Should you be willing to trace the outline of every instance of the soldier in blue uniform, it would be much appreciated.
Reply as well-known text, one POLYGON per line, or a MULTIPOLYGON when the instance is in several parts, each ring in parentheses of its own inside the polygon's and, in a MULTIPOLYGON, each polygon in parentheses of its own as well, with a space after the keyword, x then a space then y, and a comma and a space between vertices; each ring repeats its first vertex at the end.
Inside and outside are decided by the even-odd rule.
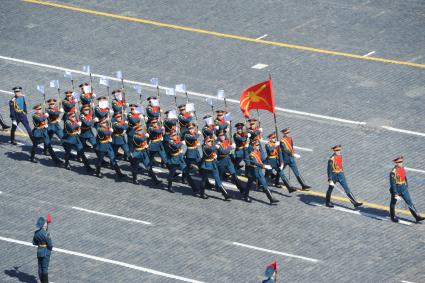
POLYGON ((159 181, 152 168, 152 164, 149 157, 148 150, 148 140, 149 134, 143 132, 141 126, 136 126, 134 129, 134 134, 131 140, 133 144, 132 148, 133 148, 131 163, 132 167, 132 176, 134 184, 139 184, 137 178, 139 167, 139 163, 142 162, 149 175, 157 186, 162 182, 159 181))
POLYGON ((96 96, 93 92, 92 94, 92 90, 89 84, 87 83, 83 83, 79 85, 79 87, 81 92, 80 95, 80 101, 82 105, 82 106, 87 105, 91 106, 90 107, 90 111, 92 111, 94 103, 96 96))
POLYGON ((207 185, 208 181, 208 176, 212 175, 215 181, 215 186, 216 190, 221 192, 225 200, 230 200, 230 197, 227 192, 222 183, 218 169, 217 162, 217 151, 213 138, 207 136, 204 141, 204 144, 202 148, 203 153, 202 160, 200 166, 202 177, 200 193, 201 197, 205 199, 208 198, 205 194, 205 189, 207 185))
POLYGON ((52 241, 49 234, 47 230, 48 226, 47 222, 43 217, 39 217, 36 224, 37 229, 34 233, 33 241, 33 245, 37 246, 38 271, 39 278, 41 283, 48 283, 48 270, 50 258, 53 247, 52 241))
POLYGON ((42 109, 41 104, 34 106, 35 112, 32 117, 34 126, 33 133, 32 132, 33 140, 33 145, 31 151, 30 161, 34 163, 38 162, 34 159, 35 155, 38 144, 43 143, 45 148, 47 149, 52 159, 56 165, 60 165, 62 162, 56 155, 52 148, 50 140, 47 129, 48 127, 48 123, 47 119, 48 115, 47 113, 42 113, 42 109))
POLYGON ((84 148, 79 136, 81 131, 80 127, 81 127, 82 123, 76 119, 76 114, 72 112, 68 114, 68 117, 64 125, 64 129, 63 144, 65 151, 65 166, 64 164, 65 169, 70 170, 69 158, 70 158, 72 148, 77 151, 77 158, 81 158, 86 169, 87 173, 93 173, 94 171, 92 167, 90 166, 86 156, 85 157, 84 148))
MULTIPOLYGON (((171 115, 170 111, 163 112, 166 116, 163 123, 164 127, 164 130, 163 141, 162 141, 164 149, 168 158, 169 154, 168 149, 169 151, 168 143, 170 142, 172 133, 177 132, 177 127, 178 119, 173 117, 173 115, 171 115)), ((152 119, 153 122, 157 119, 152 119)))
POLYGON ((12 121, 11 138, 11 144, 16 145, 15 137, 15 133, 19 123, 23 124, 30 138, 32 139, 32 131, 27 118, 27 104, 24 96, 22 93, 22 87, 18 86, 12 89, 14 92, 15 96, 9 101, 10 117, 12 121))
POLYGON ((275 183, 275 187, 281 188, 281 185, 279 185, 279 178, 281 178, 289 193, 295 192, 297 190, 291 186, 288 180, 284 174, 283 168, 283 164, 281 164, 281 160, 283 160, 282 154, 279 148, 279 144, 276 140, 276 133, 274 132, 268 135, 269 140, 265 147, 267 154, 266 164, 270 165, 272 169, 276 171, 275 183))
POLYGON ((155 97, 152 96, 147 98, 148 104, 147 108, 146 109, 146 114, 149 120, 154 119, 152 118, 160 119, 161 114, 161 110, 159 104, 159 102, 156 97, 155 97))
POLYGON ((149 153, 151 161, 153 162, 153 160, 154 156, 159 155, 161 158, 163 163, 167 163, 167 158, 163 144, 163 131, 164 129, 160 126, 159 122, 155 122, 148 128, 149 140, 150 140, 149 147, 149 153))
POLYGON ((108 101, 106 97, 102 96, 97 99, 98 100, 98 104, 95 108, 95 115, 98 119, 99 121, 106 118, 109 118, 110 112, 109 114, 110 110, 108 105, 108 101))
POLYGON ((343 167, 343 161, 341 153, 342 145, 336 145, 331 148, 334 152, 333 155, 329 158, 327 167, 327 171, 329 186, 326 195, 326 206, 332 208, 333 206, 331 202, 331 195, 334 187, 336 183, 340 183, 344 190, 354 207, 359 207, 364 203, 357 202, 348 185, 345 178, 343 167))
POLYGON ((398 199, 402 198, 408 206, 411 213, 417 222, 425 220, 425 217, 422 217, 417 211, 414 205, 408 190, 408 184, 406 175, 405 170, 403 166, 403 157, 401 156, 394 159, 395 167, 391 170, 390 175, 390 191, 391 195, 390 212, 390 217, 393 222, 397 222, 399 221, 395 214, 395 207, 398 199))
POLYGON ((125 137, 125 133, 128 128, 128 122, 123 120, 122 117, 122 112, 116 112, 114 116, 114 120, 112 124, 113 130, 112 139, 112 143, 115 155, 116 156, 117 156, 118 150, 120 147, 124 152, 124 160, 128 160, 128 159, 130 155, 129 148, 126 141, 125 137))
MULTIPOLYGON (((138 104, 131 104, 129 105, 130 109, 130 114, 129 112, 127 116, 128 126, 129 126, 127 130, 127 137, 129 141, 132 141, 135 132, 135 128, 143 125, 142 124, 143 115, 137 111, 138 104)), ((128 143, 130 151, 133 151, 133 147, 132 149, 133 143, 131 142, 128 143)))
POLYGON ((262 283, 275 283, 275 280, 277 271, 274 265, 272 264, 268 266, 267 267, 265 272, 265 276, 268 278, 264 280, 263 279, 262 283))
POLYGON ((254 181, 261 186, 269 200, 270 204, 273 204, 279 202, 279 200, 275 199, 272 194, 268 188, 268 185, 263 171, 265 168, 260 150, 260 142, 257 140, 253 140, 251 146, 252 150, 249 155, 249 160, 247 166, 247 171, 248 179, 246 189, 245 188, 244 200, 248 202, 252 202, 249 196, 250 188, 254 181))
POLYGON ((178 134, 175 131, 171 133, 171 138, 168 144, 169 159, 168 160, 169 172, 167 180, 167 187, 168 191, 173 193, 172 184, 173 179, 175 178, 176 172, 179 168, 182 172, 182 179, 188 182, 192 189, 193 193, 196 193, 196 188, 188 170, 187 166, 183 158, 183 152, 182 148, 183 144, 178 134))
POLYGON ((205 124, 202 129, 202 132, 204 139, 207 137, 213 138, 214 141, 216 138, 216 131, 220 128, 214 124, 214 121, 212 116, 211 115, 207 115, 203 117, 205 124))
POLYGON ((189 132, 189 125, 192 123, 193 119, 193 114, 186 112, 186 105, 184 104, 178 106, 179 112, 178 118, 180 129, 180 134, 182 139, 184 139, 185 135, 189 132))
POLYGON ((63 130, 59 124, 59 117, 63 110, 59 109, 56 99, 51 99, 47 100, 48 106, 48 107, 46 111, 49 116, 48 117, 48 130, 49 138, 52 139, 53 135, 55 135, 60 139, 62 139, 63 135, 63 130))
POLYGON ((217 161, 220 179, 224 180, 223 179, 225 173, 229 173, 231 176, 232 183, 236 185, 237 189, 243 194, 243 190, 238 178, 237 178, 235 169, 231 159, 232 151, 235 147, 235 145, 231 144, 230 140, 226 139, 226 133, 220 130, 217 132, 218 136, 218 140, 216 144, 217 152, 217 161))
MULTIPOLYGON (((263 161, 264 160, 266 159, 266 153, 264 149, 262 143, 261 145, 261 140, 262 136, 261 136, 263 129, 258 126, 257 121, 256 119, 252 118, 248 120, 249 125, 247 131, 250 137, 250 146, 253 142, 253 141, 257 140, 260 142, 259 145, 259 149, 261 153, 263 161)), ((252 151, 252 147, 248 147, 248 152, 250 152, 252 151)))
POLYGON ((117 90, 112 91, 112 95, 114 95, 114 99, 112 101, 112 108, 114 112, 114 114, 118 113, 122 113, 125 110, 126 106, 125 99, 124 101, 123 95, 123 91, 119 89, 117 90))
POLYGON ((201 159, 199 148, 200 133, 196 131, 196 125, 191 123, 188 127, 189 132, 185 134, 184 139, 186 145, 185 160, 187 166, 188 166, 189 170, 192 169, 193 165, 194 165, 198 166, 201 159))
POLYGON ((290 130, 291 129, 287 128, 282 130, 283 136, 280 141, 280 148, 282 153, 284 166, 283 169, 284 170, 286 166, 289 166, 291 170, 292 170, 298 181, 301 186, 302 191, 307 191, 311 189, 311 187, 310 186, 306 184, 304 180, 300 174, 296 163, 294 153, 295 155, 293 144, 293 140, 290 134, 290 130))
POLYGON ((108 127, 107 122, 107 118, 103 118, 103 119, 99 121, 99 127, 97 130, 97 143, 96 148, 97 152, 96 171, 96 176, 102 179, 103 175, 101 173, 101 167, 103 162, 103 158, 107 155, 110 160, 111 164, 117 174, 117 178, 123 178, 126 176, 121 171, 117 163, 112 145, 112 129, 108 127))
POLYGON ((228 126, 230 125, 230 121, 226 121, 224 117, 225 111, 221 110, 217 110, 216 113, 216 117, 214 121, 215 125, 218 126, 218 131, 222 131, 225 133, 227 133, 228 126))
POLYGON ((80 139, 84 147, 88 141, 94 149, 96 146, 96 138, 93 132, 93 129, 95 122, 98 122, 98 118, 93 116, 90 111, 91 107, 91 106, 87 104, 88 105, 83 105, 81 109, 80 119, 81 123, 81 130, 80 139))
POLYGON ((246 161, 249 157, 248 149, 249 145, 249 140, 250 134, 249 134, 243 130, 245 124, 241 123, 237 123, 235 126, 237 130, 235 134, 234 133, 233 138, 236 148, 235 147, 234 158, 234 164, 236 168, 236 169, 239 173, 239 169, 243 167, 243 165, 240 165, 242 161, 246 161))
POLYGON ((65 121, 67 120, 69 114, 71 113, 75 113, 77 109, 78 105, 78 101, 73 97, 73 92, 69 90, 64 92, 65 93, 65 97, 62 102, 62 106, 64 113, 62 117, 62 120, 65 121))

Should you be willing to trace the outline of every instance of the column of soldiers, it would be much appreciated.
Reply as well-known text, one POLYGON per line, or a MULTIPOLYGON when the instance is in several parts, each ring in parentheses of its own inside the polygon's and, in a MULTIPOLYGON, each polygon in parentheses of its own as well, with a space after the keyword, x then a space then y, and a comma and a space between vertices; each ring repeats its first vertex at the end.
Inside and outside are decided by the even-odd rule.
MULTIPOLYGON (((11 143, 15 145, 15 133, 18 123, 23 123, 33 143, 30 158, 30 162, 37 162, 35 156, 38 145, 43 143, 45 152, 49 154, 56 165, 69 169, 72 149, 76 151, 77 157, 84 165, 87 173, 102 178, 101 167, 109 166, 115 170, 117 179, 125 178, 116 159, 120 149, 123 153, 123 160, 130 162, 133 184, 139 184, 138 177, 142 165, 155 185, 160 186, 161 182, 153 171, 153 166, 157 163, 168 170, 167 190, 173 194, 173 182, 181 171, 181 182, 189 184, 194 195, 198 194, 203 199, 209 198, 204 191, 209 188, 221 192, 225 201, 232 199, 222 182, 227 179, 236 186, 245 202, 251 202, 250 191, 254 182, 257 189, 263 191, 271 204, 279 202, 273 195, 269 188, 269 182, 277 188, 282 188, 281 181, 290 194, 297 190, 290 182, 283 171, 287 167, 293 172, 302 190, 307 191, 311 188, 303 179, 297 167, 291 130, 288 128, 281 130, 282 138, 278 139, 277 132, 269 133, 267 143, 262 143, 262 129, 256 119, 250 119, 245 123, 235 123, 236 132, 231 136, 231 123, 225 119, 225 111, 220 110, 216 111, 216 118, 209 115, 203 117, 204 125, 199 129, 194 113, 186 111, 186 105, 178 106, 178 115, 173 111, 162 111, 158 97, 148 97, 145 112, 142 104, 127 104, 123 89, 113 90, 112 110, 107 97, 96 97, 88 83, 82 83, 80 87, 79 99, 74 98, 72 91, 65 91, 65 97, 61 102, 54 99, 47 100, 48 107, 43 111, 42 105, 35 105, 33 117, 34 130, 29 127, 26 104, 21 87, 12 88, 16 95, 10 102, 10 107, 12 122, 11 143), (64 163, 57 157, 51 146, 51 140, 55 134, 60 139, 65 151, 64 163), (92 168, 86 155, 86 151, 94 151, 97 157, 92 168), (242 168, 247 180, 246 186, 242 186, 238 176, 242 174, 242 168), (200 174, 201 178, 201 186, 196 186, 193 177, 200 174), (210 184, 209 177, 214 178, 214 184, 210 184), (60 115, 62 115, 63 129, 60 124, 60 115), (110 162, 104 161, 105 156, 110 162)), ((357 201, 347 184, 342 164, 341 145, 332 147, 334 154, 329 158, 327 171, 329 185, 326 195, 326 206, 332 207, 331 194, 337 183, 341 185, 355 208, 363 204, 357 201)), ((407 190, 407 181, 400 157, 393 161, 398 165, 390 173, 391 189, 391 219, 397 223, 394 206, 398 198, 404 198, 417 222, 425 219, 417 213, 407 190)))

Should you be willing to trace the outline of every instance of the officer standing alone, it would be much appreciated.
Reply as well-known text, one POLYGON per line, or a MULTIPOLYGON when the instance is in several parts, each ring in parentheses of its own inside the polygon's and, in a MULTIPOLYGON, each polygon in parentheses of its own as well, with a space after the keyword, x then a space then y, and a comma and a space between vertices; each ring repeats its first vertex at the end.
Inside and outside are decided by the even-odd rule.
POLYGON ((48 226, 47 221, 43 217, 39 217, 36 226, 37 229, 34 234, 33 241, 33 245, 37 246, 38 272, 39 278, 42 283, 48 283, 48 270, 50 258, 53 247, 52 241, 49 234, 47 230, 48 226))

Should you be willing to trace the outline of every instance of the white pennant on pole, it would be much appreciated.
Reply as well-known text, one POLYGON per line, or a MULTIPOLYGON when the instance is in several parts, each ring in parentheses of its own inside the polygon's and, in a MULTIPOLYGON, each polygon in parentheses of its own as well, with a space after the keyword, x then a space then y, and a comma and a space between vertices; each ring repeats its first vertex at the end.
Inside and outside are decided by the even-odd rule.
POLYGON ((116 73, 116 77, 119 79, 123 79, 123 76, 122 71, 117 71, 116 73))
POLYGON ((99 84, 109 87, 109 80, 107 78, 103 77, 101 77, 99 81, 99 84))
POLYGON ((50 86, 51 88, 55 88, 59 89, 59 81, 57 80, 54 80, 50 81, 50 86))
POLYGON ((40 93, 44 94, 45 93, 45 89, 44 85, 37 85, 37 89, 40 93))
POLYGON ((184 93, 188 90, 187 89, 185 84, 177 84, 175 87, 175 91, 184 93))
POLYGON ((91 73, 91 70, 90 65, 84 65, 83 68, 83 72, 90 73, 91 73))
POLYGON ((64 76, 66 78, 70 80, 74 79, 72 78, 72 74, 71 71, 67 71, 69 70, 65 71, 64 76))
POLYGON ((214 118, 212 117, 208 117, 204 119, 204 121, 207 125, 211 125, 214 124, 214 118))
POLYGON ((224 90, 218 90, 217 93, 217 98, 220 99, 225 99, 225 94, 224 90))
POLYGON ((207 96, 206 101, 208 104, 209 105, 212 107, 213 105, 213 99, 209 97, 208 98, 207 96))
POLYGON ((153 86, 157 87, 159 84, 159 79, 157 78, 152 78, 150 81, 153 86))
POLYGON ((174 89, 172 88, 167 88, 166 91, 166 95, 173 96, 177 95, 176 94, 174 89))
POLYGON ((177 114, 176 110, 172 110, 168 112, 168 114, 167 118, 171 120, 172 119, 177 119, 177 114))
POLYGON ((73 92, 72 94, 73 98, 77 100, 78 101, 79 101, 79 97, 80 98, 78 93, 77 92, 73 92))
POLYGON ((194 103, 187 103, 186 106, 186 111, 189 112, 195 112, 195 110, 194 103))

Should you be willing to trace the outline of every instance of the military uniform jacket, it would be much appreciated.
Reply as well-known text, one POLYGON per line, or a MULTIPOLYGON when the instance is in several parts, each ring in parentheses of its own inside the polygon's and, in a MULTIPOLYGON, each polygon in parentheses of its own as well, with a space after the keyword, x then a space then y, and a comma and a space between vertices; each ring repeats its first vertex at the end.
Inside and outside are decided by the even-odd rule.
POLYGON ((146 109, 146 113, 149 119, 155 118, 159 118, 160 116, 160 107, 154 106, 148 106, 146 109))
POLYGON ((77 120, 73 122, 70 120, 66 120, 64 126, 64 134, 63 141, 70 144, 78 144, 79 142, 80 127, 77 120))
POLYGON ((24 96, 17 97, 15 96, 9 101, 10 117, 13 120, 19 120, 17 119, 19 115, 26 115, 27 113, 27 104, 24 96), (23 102, 21 103, 22 109, 19 105, 18 100, 20 100, 23 102))
POLYGON ((280 146, 284 163, 290 163, 293 159, 294 161, 294 155, 295 153, 293 147, 293 141, 291 137, 284 137, 280 139, 280 146))
POLYGON ((124 108, 125 108, 125 102, 123 100, 119 100, 115 99, 112 102, 112 108, 115 114, 116 113, 122 113, 124 108))
POLYGON ((52 241, 49 234, 46 230, 42 229, 38 229, 40 230, 35 231, 33 239, 33 245, 35 245, 38 247, 37 250, 37 257, 41 258, 45 257, 50 256, 53 246, 52 241))
POLYGON ((329 159, 328 161, 327 172, 329 182, 330 180, 334 181, 334 182, 338 180, 338 175, 340 174, 344 174, 343 171, 343 162, 342 155, 337 155, 333 154, 329 159))
POLYGON ((210 147, 206 145, 203 145, 202 149, 203 153, 201 164, 201 168, 205 170, 215 170, 217 169, 216 158, 217 160, 217 155, 216 148, 214 145, 210 147))
POLYGON ((223 119, 219 119, 217 118, 213 121, 215 121, 215 125, 219 127, 219 131, 225 131, 228 127, 228 123, 223 119))
POLYGON ((181 128, 187 128, 191 122, 192 122, 193 118, 190 114, 191 113, 186 113, 184 114, 179 114, 178 116, 178 120, 181 128))
POLYGON ((257 128, 255 129, 249 128, 247 132, 250 134, 250 140, 252 141, 257 139, 261 139, 261 133, 259 129, 257 128))
POLYGON ((198 149, 199 143, 200 134, 193 134, 187 133, 184 137, 184 139, 187 149, 185 154, 186 158, 190 159, 194 159, 198 161, 200 160, 200 154, 198 149))
POLYGON ((178 138, 177 140, 171 139, 168 144, 169 159, 168 162, 171 165, 180 165, 184 163, 183 156, 182 152, 183 153, 182 149, 183 143, 178 138))
POLYGON ((282 160, 283 159, 281 151, 279 147, 275 142, 271 142, 269 141, 265 146, 267 154, 267 163, 273 167, 274 168, 279 167, 280 165, 280 160, 282 160))
POLYGON ((81 93, 80 96, 80 100, 82 105, 88 104, 92 104, 94 100, 95 96, 94 94, 90 93, 81 93))
POLYGON ((109 114, 109 108, 99 108, 98 105, 95 109, 95 117, 96 117, 100 120, 105 117, 109 114))
POLYGON ((150 142, 149 146, 149 150, 154 151, 158 151, 163 150, 162 142, 163 138, 163 133, 162 128, 158 127, 157 128, 151 127, 150 126, 148 130, 150 142))
POLYGON ((107 152, 111 147, 112 138, 111 137, 112 133, 112 129, 108 127, 99 127, 97 131, 97 150, 104 152, 107 152))
POLYGON ((170 119, 166 118, 168 119, 164 119, 164 127, 166 132, 171 132, 173 127, 176 125, 177 125, 177 119, 170 119))
POLYGON ((263 170, 262 170, 264 165, 260 151, 252 151, 249 155, 249 159, 248 163, 247 170, 248 177, 252 177, 259 178, 260 176, 264 176, 263 170))
POLYGON ((90 113, 86 115, 85 114, 81 114, 80 116, 81 122, 81 132, 80 136, 83 138, 89 138, 94 137, 94 135, 92 131, 92 127, 94 126, 94 121, 92 116, 90 113))
POLYGON ((60 121, 59 117, 61 113, 57 107, 53 108, 49 108, 45 111, 49 114, 48 121, 48 130, 51 131, 61 130, 61 128, 58 122, 60 121))
POLYGON ((216 131, 215 125, 205 125, 202 129, 202 133, 205 139, 207 137, 213 137, 211 136, 215 135, 216 131))
MULTIPOLYGON (((65 114, 66 113, 75 112, 77 103, 77 101, 73 98, 69 99, 64 99, 62 102, 62 104, 65 114)), ((64 116, 63 119, 67 119, 65 118, 64 117, 66 116, 64 113, 64 116)))
POLYGON ((113 131, 114 129, 112 136, 112 143, 116 145, 122 145, 126 143, 125 138, 125 132, 128 128, 128 124, 123 121, 117 122, 119 121, 114 121, 113 124, 113 131))
POLYGON ((129 113, 127 116, 128 125, 129 127, 127 131, 127 133, 130 137, 134 135, 134 128, 137 126, 141 125, 141 115, 138 113, 129 113))
POLYGON ((407 179, 404 167, 400 167, 396 166, 391 170, 390 175, 390 190, 391 194, 399 194, 401 195, 403 190, 407 190, 408 186, 407 179))
POLYGON ((47 134, 48 121, 46 115, 43 113, 39 114, 35 114, 32 116, 34 127, 33 132, 33 136, 36 138, 45 138, 47 134))

